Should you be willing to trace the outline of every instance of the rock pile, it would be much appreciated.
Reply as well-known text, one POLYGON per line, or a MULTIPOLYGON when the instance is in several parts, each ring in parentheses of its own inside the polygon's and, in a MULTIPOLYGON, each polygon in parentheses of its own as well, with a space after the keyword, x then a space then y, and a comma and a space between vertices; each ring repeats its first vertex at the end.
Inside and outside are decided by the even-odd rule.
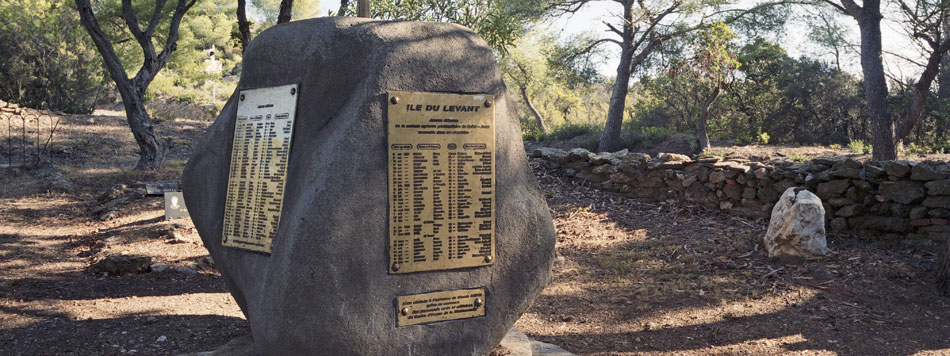
POLYGON ((537 148, 531 155, 552 168, 560 169, 568 175, 585 180, 600 188, 655 200, 682 200, 753 218, 768 218, 781 193, 792 187, 806 188, 821 198, 827 226, 835 230, 871 230, 897 234, 907 239, 943 241, 950 234, 950 163, 934 161, 914 162, 903 161, 861 162, 843 157, 814 159, 803 163, 785 159, 762 163, 739 160, 724 160, 718 157, 700 157, 694 160, 682 155, 661 153, 655 156, 625 151, 595 154, 584 149, 561 150, 550 148, 537 148))
POLYGON ((3 112, 15 114, 20 114, 21 110, 21 109, 17 104, 11 103, 6 102, 2 100, 0 100, 0 112, 3 112))

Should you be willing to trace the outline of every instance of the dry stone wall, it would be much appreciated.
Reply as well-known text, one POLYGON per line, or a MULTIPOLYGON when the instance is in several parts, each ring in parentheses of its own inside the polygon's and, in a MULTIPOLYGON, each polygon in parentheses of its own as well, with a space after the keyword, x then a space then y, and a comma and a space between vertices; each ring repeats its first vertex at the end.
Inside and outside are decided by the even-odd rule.
POLYGON ((824 207, 827 227, 832 230, 870 230, 893 234, 905 239, 946 241, 950 233, 950 163, 939 161, 911 162, 907 161, 863 162, 848 158, 818 158, 803 163, 785 159, 763 163, 707 157, 695 159, 680 154, 660 153, 654 156, 626 151, 595 154, 579 147, 568 151, 551 148, 538 148, 532 151, 532 157, 539 159, 550 168, 561 170, 567 175, 586 181, 598 188, 654 200, 681 200, 752 218, 768 218, 774 205, 788 187, 801 187, 813 192, 821 198, 824 207))

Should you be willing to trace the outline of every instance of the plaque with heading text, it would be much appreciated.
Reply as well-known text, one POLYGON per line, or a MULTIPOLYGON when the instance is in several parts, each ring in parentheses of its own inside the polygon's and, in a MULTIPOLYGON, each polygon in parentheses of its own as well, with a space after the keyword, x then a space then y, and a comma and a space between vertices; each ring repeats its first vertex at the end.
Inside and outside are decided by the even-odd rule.
POLYGON ((397 297, 396 306, 397 326, 417 325, 443 321, 464 319, 485 316, 485 290, 479 288, 436 292, 397 297))
POLYGON ((231 153, 231 160, 224 216, 222 245, 270 254, 273 242, 276 237, 280 220, 296 107, 298 86, 294 85, 247 90, 240 92, 231 153))
POLYGON ((390 246, 389 251, 389 273, 393 274, 483 266, 492 264, 494 259, 495 139, 493 96, 405 92, 390 92, 388 99, 389 207, 390 246))

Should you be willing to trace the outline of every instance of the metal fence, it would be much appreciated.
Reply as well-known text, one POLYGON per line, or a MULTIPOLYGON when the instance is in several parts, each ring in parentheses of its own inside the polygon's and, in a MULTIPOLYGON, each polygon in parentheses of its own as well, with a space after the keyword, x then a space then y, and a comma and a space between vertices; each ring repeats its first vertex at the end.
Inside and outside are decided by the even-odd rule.
POLYGON ((49 157, 55 133, 60 122, 60 116, 48 112, 32 110, 23 110, 19 109, 7 111, 6 108, 0 108, 0 130, 4 131, 5 136, 3 142, 0 142, 0 167, 29 167, 39 165, 45 157, 49 157))

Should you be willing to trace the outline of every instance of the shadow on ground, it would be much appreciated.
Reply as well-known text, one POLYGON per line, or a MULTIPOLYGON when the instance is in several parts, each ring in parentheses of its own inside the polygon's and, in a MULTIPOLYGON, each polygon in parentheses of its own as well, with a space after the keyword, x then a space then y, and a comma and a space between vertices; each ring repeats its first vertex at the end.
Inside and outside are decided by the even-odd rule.
MULTIPOLYGON (((248 333, 246 322, 240 318, 211 315, 160 315, 156 316, 134 315, 106 319, 72 320, 63 315, 40 313, 42 320, 17 327, 4 329, 0 337, 0 355, 123 355, 127 354, 152 355, 177 355, 198 350, 208 351, 226 343, 231 339, 248 333), (39 329, 56 330, 57 332, 37 332, 39 329)), ((36 312, 0 306, 2 312, 30 314, 36 312)))
POLYGON ((757 222, 682 203, 655 203, 591 189, 587 184, 534 167, 552 210, 558 235, 558 251, 564 260, 556 266, 554 279, 518 326, 534 338, 559 345, 578 354, 607 355, 642 354, 748 354, 757 355, 810 352, 844 355, 911 355, 922 351, 950 355, 950 300, 937 295, 933 274, 935 254, 856 233, 829 236, 830 256, 791 265, 769 259, 760 244, 767 222, 757 222))

